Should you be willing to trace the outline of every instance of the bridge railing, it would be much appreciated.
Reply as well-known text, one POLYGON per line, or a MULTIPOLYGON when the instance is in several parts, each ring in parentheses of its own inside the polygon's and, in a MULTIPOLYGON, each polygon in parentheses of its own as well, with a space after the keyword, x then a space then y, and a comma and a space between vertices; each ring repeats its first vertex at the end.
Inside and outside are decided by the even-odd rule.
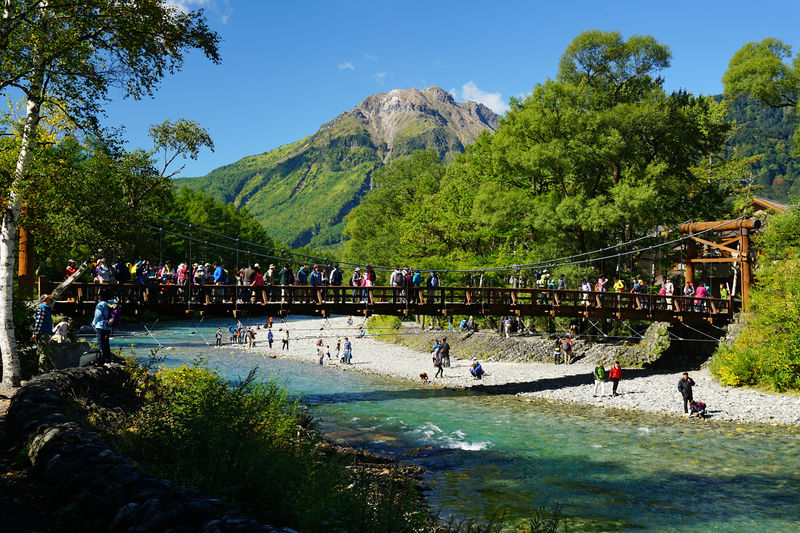
MULTIPOLYGON (((220 304, 301 304, 321 306, 346 304, 367 309, 373 307, 375 311, 389 307, 404 307, 413 312, 424 307, 430 309, 500 314, 522 311, 538 314, 551 314, 603 312, 631 315, 670 314, 674 315, 699 314, 711 316, 733 315, 733 301, 729 299, 664 296, 655 294, 623 293, 533 288, 481 287, 398 287, 384 286, 362 287, 336 286, 266 286, 123 284, 73 283, 60 297, 59 302, 86 303, 98 302, 101 289, 108 289, 113 297, 126 304, 135 305, 184 305, 198 307, 220 304)), ((59 283, 43 284, 51 291, 59 283)))

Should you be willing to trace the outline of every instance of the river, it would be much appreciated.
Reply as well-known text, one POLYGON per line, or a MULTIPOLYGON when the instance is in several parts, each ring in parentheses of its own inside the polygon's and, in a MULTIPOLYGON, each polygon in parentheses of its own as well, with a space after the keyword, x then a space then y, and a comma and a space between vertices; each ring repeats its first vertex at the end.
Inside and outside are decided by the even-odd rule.
POLYGON ((111 346, 132 349, 141 357, 160 343, 168 365, 177 365, 201 356, 228 378, 244 377, 256 365, 260 376, 277 378, 308 405, 326 436, 426 468, 431 506, 457 518, 503 514, 512 521, 523 519, 543 505, 560 504, 572 531, 743 531, 800 531, 800 431, 793 428, 701 421, 633 413, 618 413, 591 407, 571 407, 546 401, 529 402, 508 396, 488 396, 467 391, 424 388, 414 383, 240 352, 239 350, 208 348, 217 326, 228 324, 224 321, 184 322, 157 324, 151 335, 141 329, 118 332, 111 346))

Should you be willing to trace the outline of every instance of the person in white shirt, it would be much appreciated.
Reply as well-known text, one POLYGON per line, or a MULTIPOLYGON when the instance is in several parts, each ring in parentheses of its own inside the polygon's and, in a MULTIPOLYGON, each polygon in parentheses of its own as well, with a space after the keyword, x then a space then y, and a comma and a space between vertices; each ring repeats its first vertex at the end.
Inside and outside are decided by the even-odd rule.
POLYGON ((58 343, 63 343, 67 341, 68 333, 71 328, 72 322, 64 320, 60 322, 55 326, 51 340, 58 343))

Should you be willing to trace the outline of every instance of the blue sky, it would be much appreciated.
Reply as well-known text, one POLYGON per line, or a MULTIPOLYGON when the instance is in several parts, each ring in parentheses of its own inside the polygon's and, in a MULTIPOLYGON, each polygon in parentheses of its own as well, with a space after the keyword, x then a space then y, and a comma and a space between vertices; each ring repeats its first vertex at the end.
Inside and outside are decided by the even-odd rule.
POLYGON ((649 33, 672 50, 672 66, 663 73, 668 90, 683 88, 697 94, 718 94, 722 89, 720 80, 732 55, 745 43, 771 37, 782 39, 800 53, 800 4, 797 0, 725 1, 623 1, 505 2, 380 0, 358 1, 179 0, 175 2, 191 8, 204 7, 210 26, 220 33, 222 63, 214 66, 200 54, 190 54, 181 72, 164 80, 154 100, 114 101, 108 108, 107 126, 124 126, 129 149, 151 146, 146 133, 150 124, 183 117, 197 121, 210 132, 217 151, 203 151, 197 161, 187 161, 183 176, 198 176, 248 155, 262 153, 312 134, 323 124, 376 92, 438 85, 454 92, 457 100, 478 100, 501 112, 509 97, 527 94, 538 83, 555 76, 561 53, 577 34, 587 29, 618 30, 625 36, 649 33))

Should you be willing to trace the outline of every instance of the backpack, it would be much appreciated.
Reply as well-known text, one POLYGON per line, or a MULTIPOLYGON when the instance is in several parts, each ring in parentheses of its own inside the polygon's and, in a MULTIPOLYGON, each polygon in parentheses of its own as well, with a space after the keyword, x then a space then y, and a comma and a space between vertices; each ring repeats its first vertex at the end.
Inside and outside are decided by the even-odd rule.
POLYGON ((121 309, 118 307, 110 308, 109 317, 106 321, 106 324, 110 327, 116 327, 122 324, 122 316, 121 309))
POLYGON ((565 351, 571 351, 572 345, 570 340, 569 339, 565 339, 563 343, 562 348, 565 351))

